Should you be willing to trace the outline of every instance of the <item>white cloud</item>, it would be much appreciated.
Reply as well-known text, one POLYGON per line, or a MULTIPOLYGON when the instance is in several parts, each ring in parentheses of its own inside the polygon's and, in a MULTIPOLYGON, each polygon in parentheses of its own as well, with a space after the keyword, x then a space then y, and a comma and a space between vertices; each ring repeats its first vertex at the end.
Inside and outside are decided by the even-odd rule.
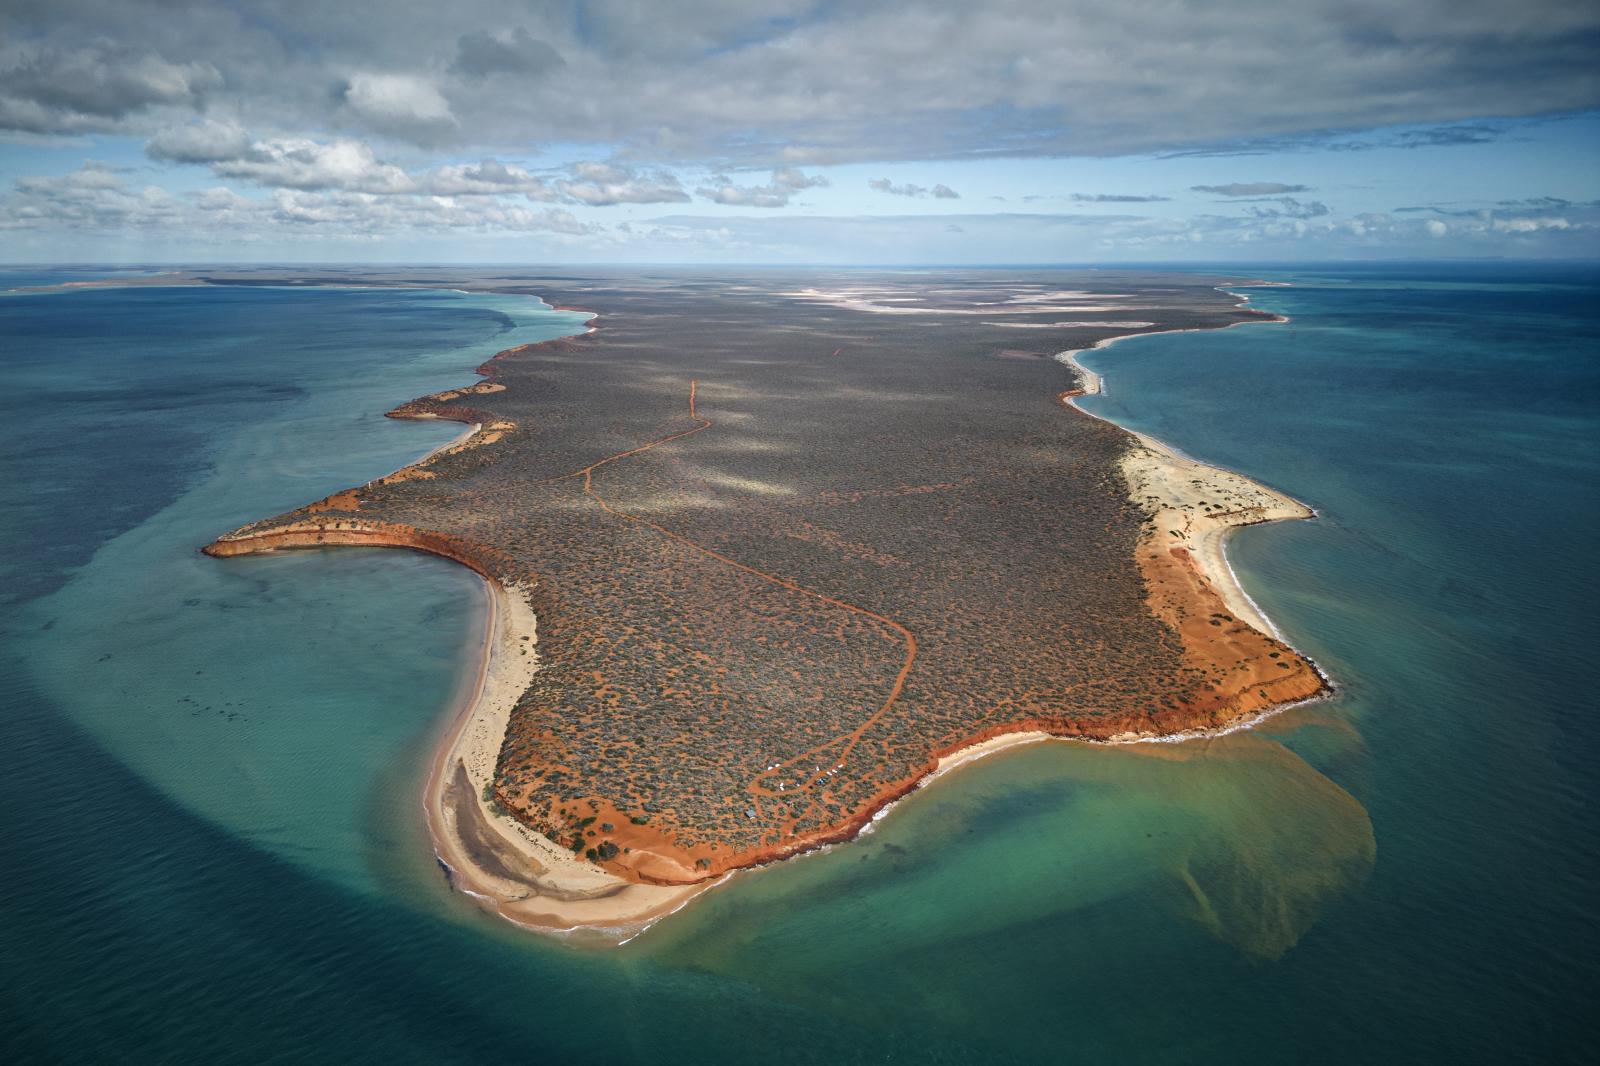
POLYGON ((153 159, 182 163, 209 163, 240 158, 250 150, 251 142, 243 128, 232 122, 222 122, 206 119, 179 126, 167 127, 159 131, 145 146, 146 153, 153 159))
POLYGON ((697 188, 696 193, 705 199, 731 206, 774 208, 787 206, 791 198, 799 192, 809 188, 829 185, 826 178, 820 175, 808 176, 795 167, 781 167, 773 170, 771 180, 767 185, 743 186, 735 184, 725 176, 715 178, 712 185, 697 188))
POLYGON ((931 196, 938 199, 959 199, 961 195, 947 185, 937 184, 929 188, 910 183, 896 184, 886 178, 868 180, 868 185, 875 190, 892 195, 917 198, 931 196))
POLYGON ((382 74, 358 74, 350 79, 343 93, 344 105, 361 125, 386 135, 424 145, 434 144, 458 131, 459 123, 445 98, 431 81, 410 75, 382 74))
POLYGON ((302 138, 256 141, 239 157, 213 161, 212 171, 222 177, 242 179, 268 186, 304 190, 336 189, 372 193, 397 193, 418 191, 416 183, 402 168, 378 161, 369 145, 358 141, 338 140, 325 143, 302 138))
POLYGON ((314 194, 285 189, 275 192, 272 202, 275 220, 295 225, 327 228, 336 232, 379 233, 473 230, 488 233, 533 233, 585 236, 598 232, 598 227, 578 221, 570 212, 554 208, 535 210, 504 201, 479 197, 381 197, 368 194, 343 192, 314 194))
POLYGON ((1568 230, 1572 225, 1566 217, 1554 216, 1556 217, 1525 217, 1495 218, 1491 224, 1493 229, 1501 233, 1524 234, 1534 233, 1544 230, 1568 230))
POLYGON ((440 195, 493 195, 517 193, 536 200, 550 200, 555 198, 555 194, 546 181, 518 165, 505 163, 492 159, 486 159, 477 164, 446 165, 421 176, 417 181, 418 186, 427 192, 440 195))
POLYGON ((198 122, 162 130, 146 144, 146 154, 158 160, 208 165, 215 175, 274 188, 354 191, 380 195, 523 195, 536 200, 554 200, 557 194, 546 180, 520 166, 489 158, 474 164, 449 164, 415 174, 379 159, 370 144, 343 138, 326 142, 303 138, 251 140, 238 126, 228 123, 198 122))
POLYGON ((628 168, 600 162, 579 162, 573 166, 574 178, 557 182, 557 187, 563 195, 574 201, 593 206, 604 206, 628 203, 640 204, 653 203, 687 202, 689 197, 675 176, 664 172, 640 174, 628 168))
POLYGON ((19 178, 12 192, 0 198, 0 229, 74 229, 107 232, 140 229, 221 235, 230 241, 264 234, 285 226, 323 231, 331 237, 468 230, 486 233, 536 234, 560 238, 595 238, 602 230, 560 208, 533 209, 501 196, 380 195, 347 189, 278 188, 266 199, 252 199, 222 186, 179 196, 153 186, 136 189, 125 183, 123 172, 91 160, 75 171, 56 177, 19 178))
POLYGON ((176 223, 181 213, 181 201, 159 187, 129 188, 118 169, 93 160, 85 162, 79 169, 57 177, 28 177, 17 180, 14 192, 0 200, 0 229, 67 228, 118 229, 128 227, 164 226, 176 223))
POLYGON ((1285 196, 1272 198, 1269 202, 1278 206, 1268 207, 1251 205, 1246 208, 1247 214, 1259 218, 1289 217, 1303 219, 1321 217, 1330 214, 1330 210, 1326 204, 1318 201, 1302 201, 1292 197, 1285 196))

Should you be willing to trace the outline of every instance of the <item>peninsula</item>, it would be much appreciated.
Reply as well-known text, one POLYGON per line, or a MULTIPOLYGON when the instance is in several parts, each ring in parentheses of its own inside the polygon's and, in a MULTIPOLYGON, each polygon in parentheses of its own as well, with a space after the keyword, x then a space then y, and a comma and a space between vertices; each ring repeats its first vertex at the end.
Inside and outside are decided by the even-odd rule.
POLYGON ((477 370, 481 381, 403 404, 390 417, 457 420, 470 428, 453 444, 394 474, 222 535, 203 550, 217 557, 336 545, 399 546, 450 557, 483 575, 493 595, 481 677, 438 750, 425 796, 438 853, 458 885, 507 918, 530 927, 628 934, 729 873, 854 836, 877 812, 940 769, 996 746, 1046 735, 1109 743, 1226 730, 1326 689, 1318 670, 1278 638, 1234 579, 1221 546, 1234 527, 1311 514, 1297 501, 1077 410, 1074 399, 1099 385, 1069 354, 1127 335, 1274 320, 1200 275, 994 270, 958 272, 646 272, 547 275, 213 274, 196 279, 213 284, 425 284, 527 295, 596 314, 584 335, 505 350, 477 370))

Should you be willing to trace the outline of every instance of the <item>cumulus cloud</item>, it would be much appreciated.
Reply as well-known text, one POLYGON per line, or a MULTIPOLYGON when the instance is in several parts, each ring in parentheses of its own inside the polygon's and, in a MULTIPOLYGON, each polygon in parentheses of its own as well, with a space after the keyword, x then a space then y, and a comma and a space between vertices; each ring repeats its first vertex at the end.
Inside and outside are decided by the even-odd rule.
POLYGON ((786 206, 794 195, 808 188, 827 186, 828 180, 820 175, 807 175, 794 167, 781 167, 773 170, 771 180, 767 185, 743 186, 735 184, 725 176, 717 176, 711 185, 697 188, 697 195, 714 202, 732 206, 775 208, 786 206))
POLYGON ((1251 182, 1216 185, 1198 185, 1190 187, 1192 191, 1232 197, 1251 197, 1270 196, 1309 191, 1309 187, 1301 184, 1289 184, 1274 182, 1251 182))
MULTIPOLYGON (((242 5, 221 0, 22 0, 0 7, 0 136, 16 141, 92 132, 141 138, 154 162, 203 168, 236 188, 166 194, 106 168, 87 168, 3 193, 8 226, 22 219, 254 219, 250 225, 376 233, 429 224, 519 227, 581 241, 594 235, 567 231, 617 204, 682 203, 692 197, 742 208, 794 208, 825 165, 1065 156, 1204 155, 1306 148, 1414 148, 1432 152, 1494 140, 1600 106, 1600 7, 1563 0, 1420 0, 1390 5, 1321 0, 1265 7, 1243 0, 1189 6, 1164 0, 992 0, 982 5, 929 0, 822 6, 807 0, 686 0, 666 6, 611 0, 529 6, 512 0, 386 5, 380 14, 348 4, 242 5), (539 150, 550 145, 603 159, 611 162, 537 167, 539 150)), ((1108 247, 1160 250, 1215 240, 1219 249, 1262 242, 1436 240, 1428 220, 1448 225, 1440 251, 1494 238, 1523 247, 1593 237, 1594 205, 1498 202, 1345 217, 1298 184, 1249 181, 1193 187, 1226 203, 1186 219, 1099 215, 1094 225, 1012 219, 987 226, 964 215, 938 223, 1001 242, 1069 232, 1049 258, 1091 258, 1108 247)), ((715 228, 725 242, 769 259, 773 248, 802 246, 801 227, 758 246, 752 222, 715 228)), ((1160 197, 1113 192, 1055 195, 1061 207, 1152 203, 1160 197)), ((905 208, 957 193, 876 178, 905 208)), ((908 223, 903 254, 873 249, 878 259, 916 259, 918 241, 941 259, 949 249, 908 223)), ((712 226, 653 229, 700 241, 712 226)))
POLYGON ((341 88, 345 108, 358 124, 384 135, 422 145, 436 144, 452 136, 460 126, 447 101, 436 86, 426 79, 410 75, 384 74, 360 74, 352 77, 341 88))
POLYGON ((528 233, 570 238, 592 238, 602 230, 559 208, 533 209, 503 198, 430 195, 393 196, 341 189, 278 188, 265 198, 249 198, 223 186, 180 195, 153 186, 131 187, 120 170, 92 160, 64 176, 19 178, 11 192, 0 197, 0 230, 79 230, 113 232, 131 230, 210 231, 241 239, 286 227, 323 230, 334 236, 470 230, 486 233, 528 233))
MULTIPOLYGON (((589 206, 685 202, 691 200, 676 176, 664 171, 644 172, 615 164, 589 161, 573 164, 566 176, 554 180, 539 176, 519 165, 489 158, 473 164, 449 164, 414 173, 380 158, 369 143, 343 138, 324 142, 305 138, 250 139, 243 130, 229 123, 197 122, 162 130, 146 144, 146 154, 157 160, 208 165, 214 175, 268 187, 310 191, 333 190, 379 195, 489 196, 520 195, 535 201, 562 201, 589 206)), ((786 172, 774 177, 775 188, 794 190, 821 182, 786 172)))
POLYGON ((268 186, 304 190, 336 189, 380 194, 416 191, 416 183, 402 168, 378 160, 370 146, 362 142, 341 139, 330 142, 319 142, 302 138, 255 141, 246 151, 234 157, 211 161, 211 170, 220 177, 242 179, 268 186))
POLYGON ((1542 230, 1566 230, 1572 228, 1572 224, 1567 218, 1560 216, 1552 217, 1528 217, 1494 218, 1490 224, 1494 230, 1504 233, 1525 234, 1538 232, 1542 230))
POLYGON ((234 123, 209 120, 199 120, 185 125, 169 127, 161 130, 145 144, 146 155, 156 160, 192 164, 200 164, 240 158, 250 151, 251 141, 244 129, 234 123))
POLYGON ((207 164, 215 175, 269 187, 308 190, 334 189, 380 195, 522 195, 535 200, 555 200, 559 195, 549 182, 518 165, 489 158, 474 164, 448 164, 414 174, 378 158, 370 144, 348 139, 318 141, 305 138, 250 139, 241 128, 229 123, 197 122, 162 130, 146 144, 146 152, 152 159, 191 164, 207 164))
POLYGON ((52 195, 58 193, 65 194, 75 191, 89 189, 123 189, 125 184, 121 176, 127 170, 101 161, 90 159, 83 162, 78 169, 60 177, 20 177, 16 183, 18 189, 26 191, 52 195))
POLYGON ((1451 130, 1403 134, 1415 144, 1471 141, 1497 135, 1495 120, 1575 112, 1600 105, 1600 80, 1594 76, 1600 8, 1567 0, 1423 0, 1381 6, 1322 0, 1264 8, 1246 0, 1175 6, 1168 0, 993 0, 980 6, 936 0, 818 7, 798 0, 694 0, 654 6, 620 0, 540 5, 536 22, 511 0, 456 0, 451 5, 387 4, 379 15, 347 5, 274 4, 270 18, 227 0, 189 0, 179 12, 166 0, 61 0, 11 5, 0 16, 0 124, 38 133, 115 129, 141 134, 212 101, 247 126, 302 137, 328 130, 484 151, 551 142, 621 143, 649 164, 756 166, 1016 155, 1111 155, 1188 150, 1241 141, 1378 130, 1451 130), (93 33, 118 44, 84 44, 93 33))
MULTIPOLYGON (((1022 213, 820 217, 768 213, 718 217, 673 216, 605 229, 556 206, 534 206, 516 196, 371 193, 347 189, 274 189, 253 197, 222 187, 178 194, 135 183, 129 170, 90 161, 65 175, 21 178, 0 199, 0 228, 17 234, 80 235, 82 241, 135 232, 158 238, 211 234, 214 241, 374 241, 431 234, 449 243, 466 234, 527 236, 572 257, 613 260, 619 252, 675 262, 687 256, 745 262, 793 256, 868 264, 892 258, 981 263, 994 246, 1007 247, 1014 262, 1056 262, 1066 253, 1087 258, 1205 258, 1316 251, 1358 255, 1393 248, 1449 254, 1482 254, 1513 245, 1533 254, 1580 254, 1600 233, 1600 204, 1572 203, 1564 211, 1486 209, 1445 219, 1376 211, 1342 217, 1272 204, 1235 213, 1161 219, 1129 214, 1022 213)), ((471 164, 479 177, 466 180, 515 185, 524 179, 508 164, 471 164)))
POLYGON ((437 195, 499 195, 517 193, 535 200, 553 200, 557 195, 547 182, 519 165, 506 163, 493 159, 486 159, 476 164, 462 164, 442 166, 420 177, 416 182, 420 190, 437 195))
POLYGON ((198 105, 207 91, 218 88, 223 82, 217 67, 206 61, 170 61, 155 51, 101 40, 81 47, 59 48, 13 45, 0 52, 0 128, 37 133, 88 132, 114 129, 126 117, 162 105, 192 107, 198 105))
POLYGON ((502 201, 478 198, 418 197, 396 198, 344 192, 316 194, 284 189, 273 193, 266 221, 310 228, 324 228, 338 232, 377 234, 461 230, 506 233, 538 233, 585 236, 598 232, 598 227, 579 221, 568 211, 552 208, 537 210, 502 201))
POLYGON ((1250 205, 1245 209, 1248 213, 1259 218, 1285 217, 1306 219, 1321 217, 1329 214, 1330 210, 1325 204, 1318 201, 1302 201, 1292 197, 1279 197, 1269 202, 1277 205, 1272 207, 1250 205))
POLYGON ((121 229, 130 226, 155 226, 175 223, 181 214, 181 204, 174 196, 155 186, 132 189, 125 182, 120 169, 92 159, 66 175, 47 177, 26 177, 17 180, 13 192, 0 201, 0 229, 71 228, 121 229))
POLYGON ((589 161, 574 164, 572 179, 557 182, 557 186, 563 195, 574 201, 593 206, 680 202, 687 202, 690 198, 674 175, 664 172, 638 173, 629 168, 606 163, 589 161))
POLYGON ((960 194, 944 184, 937 184, 929 188, 910 183, 896 184, 885 178, 868 180, 869 187, 887 194, 908 197, 924 197, 931 196, 938 199, 960 199, 960 194))

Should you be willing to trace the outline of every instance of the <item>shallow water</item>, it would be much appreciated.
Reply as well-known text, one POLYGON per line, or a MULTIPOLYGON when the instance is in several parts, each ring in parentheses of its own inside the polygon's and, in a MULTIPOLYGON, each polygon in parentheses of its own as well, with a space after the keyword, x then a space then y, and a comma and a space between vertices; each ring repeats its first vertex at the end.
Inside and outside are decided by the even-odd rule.
POLYGON ((25 1054, 81 1059, 455 1060, 512 1054, 569 1061, 1101 1060, 1152 1061, 1544 1060, 1579 1050, 1596 945, 1588 888, 1600 866, 1592 820, 1596 737, 1582 666, 1595 641, 1595 570, 1581 552, 1597 516, 1596 277, 1581 272, 1429 267, 1271 273, 1297 288, 1254 290, 1256 303, 1294 316, 1293 324, 1130 340, 1086 359, 1110 384, 1093 409, 1313 502, 1320 520, 1244 531, 1230 553, 1256 599, 1341 685, 1340 697, 1218 741, 1110 749, 1050 742, 995 756, 932 783, 851 845, 737 877, 619 951, 591 951, 520 934, 452 898, 429 854, 419 812, 424 754, 476 645, 481 590, 461 567, 408 553, 348 549, 215 562, 193 551, 217 532, 391 470, 460 430, 376 417, 399 401, 461 382, 494 350, 580 328, 527 298, 362 290, 104 290, 0 299, 4 573, 6 710, 0 720, 1 1042, 25 1054))

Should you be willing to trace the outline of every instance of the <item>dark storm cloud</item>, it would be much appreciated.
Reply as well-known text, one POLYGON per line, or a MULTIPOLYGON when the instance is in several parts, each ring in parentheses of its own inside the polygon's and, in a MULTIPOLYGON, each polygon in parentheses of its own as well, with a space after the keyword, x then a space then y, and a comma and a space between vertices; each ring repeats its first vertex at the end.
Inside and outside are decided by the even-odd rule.
POLYGON ((1600 7, 1563 0, 1419 0, 1399 6, 1323 0, 1269 7, 1240 0, 1180 6, 1164 0, 998 0, 982 5, 926 0, 819 6, 810 0, 686 0, 668 5, 625 0, 463 0, 381 6, 209 0, 16 0, 0 11, 0 128, 34 134, 116 131, 151 137, 202 112, 264 138, 347 136, 486 155, 555 142, 613 143, 637 165, 678 164, 749 168, 876 160, 1188 152, 1345 132, 1461 124, 1451 130, 1397 134, 1397 146, 1477 142, 1498 132, 1483 120, 1567 113, 1600 106, 1600 7))

